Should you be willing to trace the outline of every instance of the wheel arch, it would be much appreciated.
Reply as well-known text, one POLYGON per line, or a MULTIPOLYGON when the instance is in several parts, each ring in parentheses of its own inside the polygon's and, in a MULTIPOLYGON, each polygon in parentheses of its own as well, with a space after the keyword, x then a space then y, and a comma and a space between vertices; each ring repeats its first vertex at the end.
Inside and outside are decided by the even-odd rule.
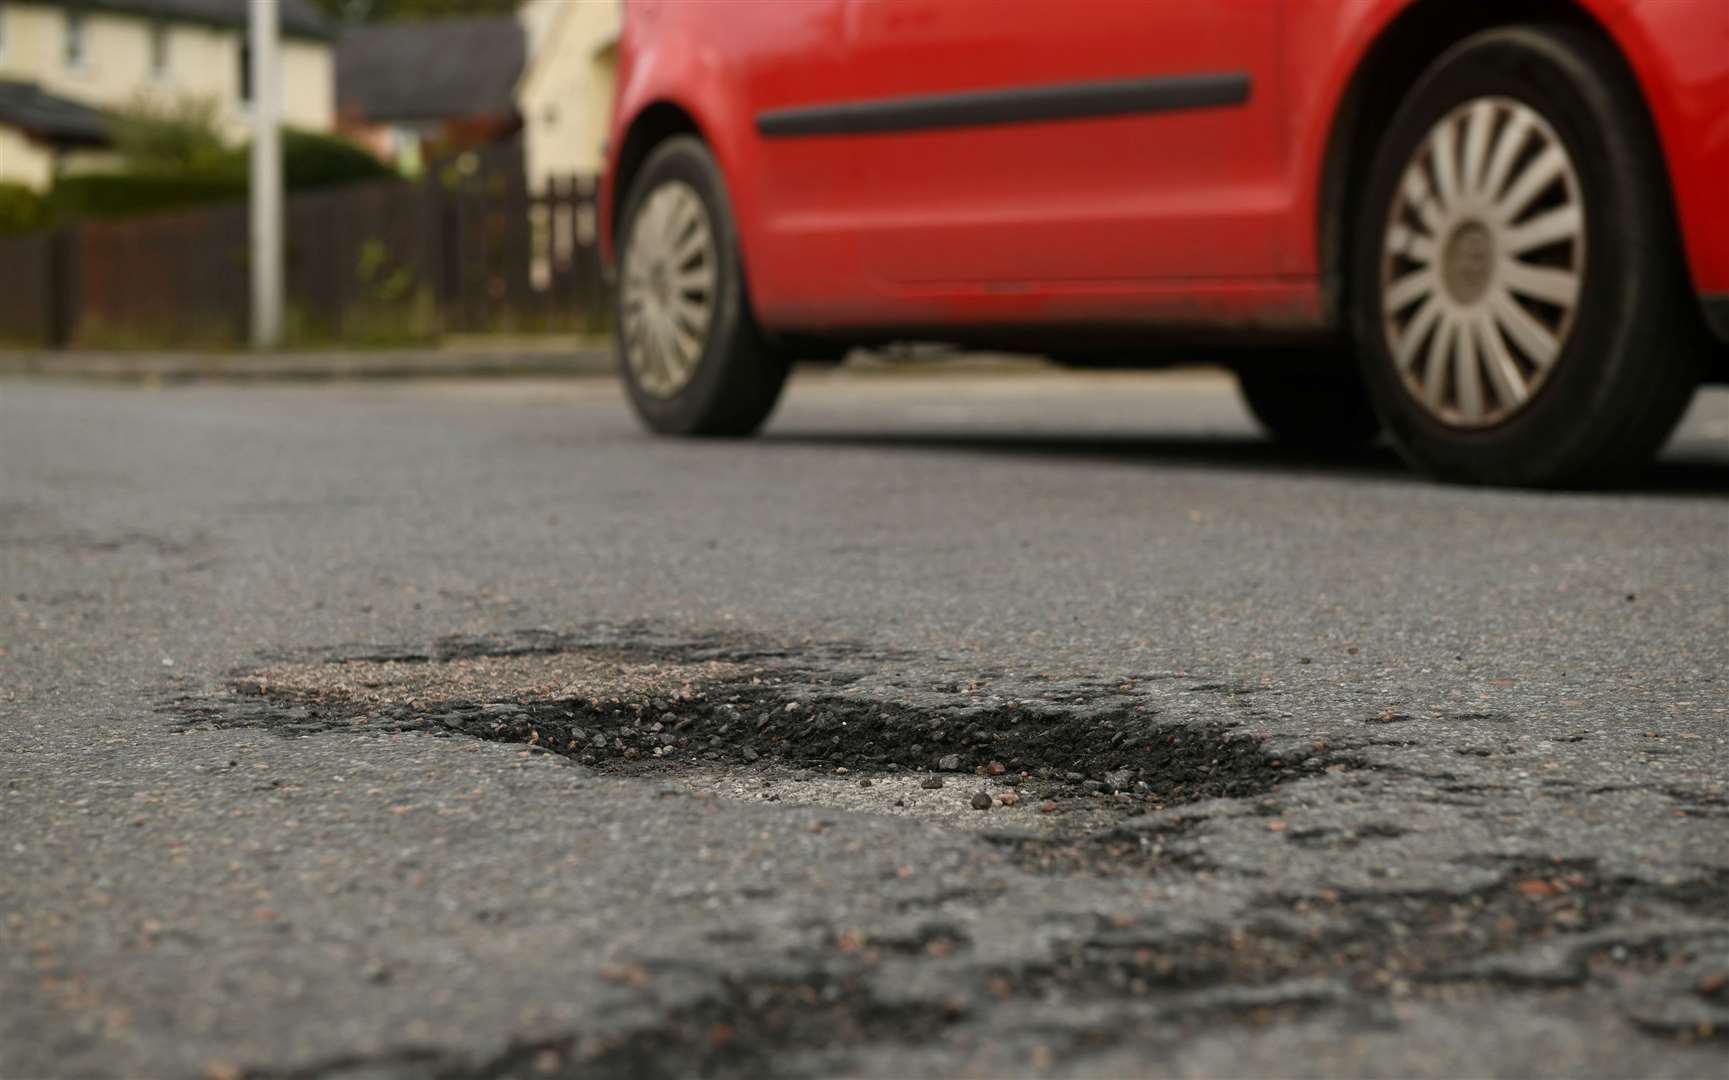
POLYGON ((605 252, 608 261, 612 258, 619 218, 624 208, 625 195, 646 160, 655 147, 669 138, 679 135, 691 135, 708 144, 709 140, 693 114, 675 102, 657 98, 639 110, 626 129, 611 168, 607 172, 610 190, 606 195, 605 252))

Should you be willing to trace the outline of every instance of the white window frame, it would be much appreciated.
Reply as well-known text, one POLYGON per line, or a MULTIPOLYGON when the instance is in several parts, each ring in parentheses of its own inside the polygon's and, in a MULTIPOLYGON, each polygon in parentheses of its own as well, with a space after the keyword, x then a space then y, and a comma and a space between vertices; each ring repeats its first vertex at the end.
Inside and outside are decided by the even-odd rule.
POLYGON ((7 52, 7 33, 8 5, 0 1, 0 62, 4 62, 7 52))
POLYGON ((64 10, 62 53, 63 64, 69 70, 80 71, 88 69, 88 30, 87 13, 80 8, 69 7, 64 10))

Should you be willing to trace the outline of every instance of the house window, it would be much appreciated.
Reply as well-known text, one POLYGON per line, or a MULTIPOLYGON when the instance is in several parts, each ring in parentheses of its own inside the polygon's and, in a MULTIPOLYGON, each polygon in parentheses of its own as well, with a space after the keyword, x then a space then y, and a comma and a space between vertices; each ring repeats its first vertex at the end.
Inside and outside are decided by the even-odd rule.
POLYGON ((86 17, 84 11, 70 9, 65 12, 64 61, 66 67, 75 69, 84 67, 87 59, 86 32, 86 17))
POLYGON ((253 99, 253 68, 251 48, 250 44, 244 41, 240 44, 239 53, 239 98, 244 103, 250 103, 253 99))
POLYGON ((167 78, 169 71, 169 28, 167 23, 158 21, 152 24, 150 31, 150 70, 152 77, 159 80, 167 78))

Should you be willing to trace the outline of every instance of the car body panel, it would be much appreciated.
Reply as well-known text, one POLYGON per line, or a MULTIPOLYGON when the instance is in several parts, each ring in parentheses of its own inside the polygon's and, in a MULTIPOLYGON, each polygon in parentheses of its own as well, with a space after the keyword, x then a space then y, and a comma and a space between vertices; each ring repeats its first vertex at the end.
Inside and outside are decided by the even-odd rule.
MULTIPOLYGON (((1222 0, 1161 11, 1156 33, 1146 28, 1144 3, 1099 0, 1081 20, 1070 6, 1034 0, 806 0, 771 5, 745 0, 626 0, 609 176, 638 116, 669 103, 692 118, 726 175, 756 315, 771 330, 868 336, 992 327, 1094 325, 1158 332, 1187 328, 1279 336, 1327 333, 1337 313, 1323 293, 1332 254, 1324 242, 1329 154, 1358 70, 1390 26, 1424 0, 1222 0), (1095 83, 1243 74, 1251 87, 1240 105, 1036 119, 1036 110, 1072 92, 1101 101, 1095 83), (768 117, 831 117, 851 106, 884 109, 914 129, 777 136, 768 117), (986 110, 1006 96, 1034 110, 1025 123, 924 123, 967 114, 982 93, 986 110)), ((1671 179, 1689 268, 1700 292, 1729 292, 1729 5, 1719 0, 1577 0, 1622 52, 1650 107, 1671 179)), ((615 184, 603 187, 603 232, 610 251, 615 184)))
POLYGON ((1608 25, 1639 81, 1663 145, 1694 288, 1703 293, 1729 293, 1729 3, 1722 0, 1642 0, 1608 25))

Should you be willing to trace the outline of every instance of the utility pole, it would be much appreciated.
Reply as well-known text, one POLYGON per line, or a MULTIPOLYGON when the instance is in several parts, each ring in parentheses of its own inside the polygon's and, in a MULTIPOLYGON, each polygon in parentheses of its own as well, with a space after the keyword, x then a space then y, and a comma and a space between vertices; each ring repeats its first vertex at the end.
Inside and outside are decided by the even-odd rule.
POLYGON ((260 349, 275 348, 281 341, 283 314, 283 178, 281 155, 280 116, 282 85, 279 60, 279 0, 250 0, 249 34, 253 132, 250 165, 250 232, 252 301, 251 322, 253 347, 260 349))

